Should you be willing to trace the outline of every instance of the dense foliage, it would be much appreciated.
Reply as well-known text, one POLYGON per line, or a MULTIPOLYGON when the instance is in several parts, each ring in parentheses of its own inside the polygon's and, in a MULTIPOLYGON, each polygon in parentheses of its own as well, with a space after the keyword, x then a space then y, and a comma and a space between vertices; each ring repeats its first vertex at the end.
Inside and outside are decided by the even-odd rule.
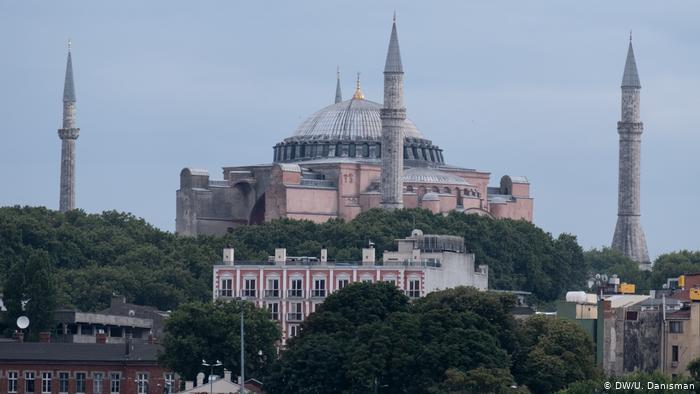
POLYGON ((234 244, 237 259, 265 259, 277 247, 287 247, 289 255, 317 256, 322 245, 328 248, 330 258, 338 260, 359 259, 362 247, 371 239, 380 251, 395 248, 394 239, 408 235, 415 226, 427 233, 460 235, 465 237, 467 248, 474 252, 478 263, 489 265, 492 288, 532 291, 539 300, 547 301, 554 300, 573 285, 581 285, 587 273, 582 252, 573 236, 563 234, 556 238, 525 221, 495 220, 479 216, 454 213, 446 216, 434 215, 424 210, 403 210, 392 212, 372 209, 350 222, 335 219, 321 225, 306 221, 278 220, 260 225, 240 227, 224 237, 186 238, 159 230, 132 215, 111 211, 96 215, 76 210, 64 214, 43 208, 0 207, 0 283, 4 283, 13 266, 32 251, 42 251, 47 254, 52 282, 56 288, 56 298, 59 305, 90 311, 106 307, 113 293, 125 295, 129 301, 169 311, 184 302, 210 299, 211 264, 218 260, 223 245, 234 244))
POLYGON ((303 323, 300 335, 290 341, 266 382, 266 390, 277 393, 331 393, 370 392, 374 389, 381 393, 470 392, 493 393, 514 392, 510 386, 526 384, 536 388, 538 392, 551 392, 579 379, 592 379, 594 375, 592 342, 585 332, 574 324, 549 317, 532 319, 538 324, 518 324, 509 312, 514 303, 513 297, 507 294, 482 292, 466 287, 434 292, 410 304, 405 296, 390 283, 355 283, 333 294, 303 323), (524 371, 514 367, 518 363, 526 364, 524 371))
POLYGON ((573 383, 565 389, 559 391, 559 394, 602 394, 611 393, 630 394, 653 393, 658 394, 694 393, 698 392, 698 381, 681 376, 675 377, 664 374, 658 370, 652 373, 636 372, 621 376, 584 380, 573 383), (606 389, 606 383, 609 384, 610 389, 606 389), (690 389, 691 383, 696 388, 690 389))
POLYGON ((276 323, 270 320, 267 313, 248 302, 233 302, 200 303, 198 302, 183 304, 171 315, 166 324, 166 333, 161 342, 165 351, 161 354, 160 361, 189 380, 194 380, 196 374, 201 371, 201 360, 206 360, 213 364, 218 359, 224 364, 220 367, 236 372, 240 371, 240 315, 242 309, 244 317, 245 360, 246 378, 262 379, 268 372, 269 362, 277 356, 275 344, 280 338, 280 331, 276 323))

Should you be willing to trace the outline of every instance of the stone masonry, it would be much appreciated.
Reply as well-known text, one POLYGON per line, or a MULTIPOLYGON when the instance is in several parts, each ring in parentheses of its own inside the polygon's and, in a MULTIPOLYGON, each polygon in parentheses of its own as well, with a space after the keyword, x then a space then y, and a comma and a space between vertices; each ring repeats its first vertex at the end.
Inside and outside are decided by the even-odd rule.
POLYGON ((618 218, 612 244, 612 248, 620 252, 627 257, 639 263, 640 269, 647 270, 651 269, 646 243, 645 235, 640 222, 640 161, 641 139, 643 125, 640 119, 640 93, 641 85, 639 79, 632 44, 630 40, 621 89, 622 91, 621 120, 618 124, 619 141, 619 178, 618 201, 618 218))
POLYGON ((382 132, 381 159, 382 163, 381 182, 381 204, 384 209, 399 209, 403 207, 403 189, 402 178, 404 165, 403 161, 404 141, 403 125, 406 118, 406 110, 404 106, 403 91, 403 73, 396 27, 396 23, 394 18, 386 60, 384 74, 384 103, 380 113, 382 132))
POLYGON ((73 76, 71 55, 69 42, 69 49, 67 57, 67 62, 64 87, 63 106, 63 125, 58 131, 58 135, 62 142, 61 161, 60 196, 59 209, 62 213, 76 208, 75 207, 75 142, 78 138, 80 129, 77 128, 76 115, 76 100, 73 76))

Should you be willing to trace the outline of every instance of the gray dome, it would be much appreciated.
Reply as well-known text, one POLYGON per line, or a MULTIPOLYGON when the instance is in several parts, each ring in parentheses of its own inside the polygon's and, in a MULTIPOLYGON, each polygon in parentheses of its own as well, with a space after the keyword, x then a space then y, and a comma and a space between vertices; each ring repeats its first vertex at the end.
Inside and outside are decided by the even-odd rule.
MULTIPOLYGON (((308 140, 381 140, 381 127, 380 110, 383 105, 367 100, 355 98, 328 106, 313 114, 299 126, 291 139, 308 140)), ((406 138, 414 138, 423 139, 422 135, 411 120, 405 119, 404 134, 406 138)))
POLYGON ((413 167, 405 170, 402 177, 402 183, 425 184, 455 185, 464 186, 471 186, 468 182, 459 176, 455 175, 435 169, 426 167, 413 167))

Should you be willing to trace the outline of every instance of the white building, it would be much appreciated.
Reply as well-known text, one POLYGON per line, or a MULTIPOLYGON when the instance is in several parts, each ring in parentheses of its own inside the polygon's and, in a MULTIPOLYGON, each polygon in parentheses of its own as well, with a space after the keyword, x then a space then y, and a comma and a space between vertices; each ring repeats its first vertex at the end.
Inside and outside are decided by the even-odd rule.
POLYGON ((374 282, 379 281, 391 282, 413 299, 424 296, 432 291, 460 286, 472 286, 482 290, 488 288, 488 267, 484 265, 475 266, 474 254, 466 252, 463 237, 440 235, 425 235, 419 230, 414 230, 408 238, 397 240, 398 246, 397 251, 385 251, 381 262, 375 261, 375 250, 373 246, 363 249, 361 262, 328 261, 327 249, 320 250, 320 257, 292 257, 286 255, 286 249, 280 248, 265 262, 235 261, 233 248, 224 249, 222 264, 215 265, 213 269, 213 299, 229 299, 240 297, 250 300, 269 311, 271 319, 281 323, 284 338, 295 336, 298 332, 299 323, 307 316, 331 293, 353 282, 362 281, 374 282))

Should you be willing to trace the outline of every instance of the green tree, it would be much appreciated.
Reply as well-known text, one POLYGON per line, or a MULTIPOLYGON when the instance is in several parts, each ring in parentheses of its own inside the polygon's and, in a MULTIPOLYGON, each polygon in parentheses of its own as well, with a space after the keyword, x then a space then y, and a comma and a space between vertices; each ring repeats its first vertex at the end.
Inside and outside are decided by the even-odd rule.
POLYGON ((544 316, 535 316, 524 321, 518 330, 520 343, 520 348, 515 356, 513 369, 516 380, 525 385, 535 392, 554 392, 563 388, 573 382, 595 378, 597 372, 595 368, 593 343, 589 335, 581 328, 573 322, 544 316))
POLYGON ((245 331, 245 358, 246 376, 261 379, 269 372, 269 364, 276 356, 275 343, 281 338, 278 326, 268 318, 267 312, 256 307, 251 302, 218 302, 213 303, 192 303, 182 304, 170 317, 166 323, 165 334, 162 340, 163 352, 160 356, 160 361, 186 378, 193 379, 198 372, 202 371, 201 360, 205 359, 209 361, 220 360, 224 368, 234 371, 240 371, 240 313, 243 308, 245 331))
POLYGON ((7 309, 5 325, 10 328, 15 327, 15 320, 21 315, 26 315, 30 320, 30 324, 27 330, 27 339, 36 339, 39 332, 51 329, 53 324, 53 316, 56 305, 56 290, 54 272, 49 262, 48 252, 38 251, 31 248, 24 248, 16 259, 10 262, 10 267, 4 285, 4 302, 7 309))
POLYGON ((442 394, 470 394, 474 393, 493 394, 504 394, 529 393, 529 389, 522 387, 514 387, 515 383, 513 378, 508 369, 489 369, 480 367, 466 372, 451 368, 445 372, 445 378, 443 381, 429 389, 429 393, 442 394))
POLYGON ((640 270, 638 263, 626 257, 619 252, 608 247, 604 247, 600 249, 592 249, 584 253, 586 263, 590 268, 592 274, 606 274, 609 276, 615 274, 624 282, 636 284, 637 292, 641 293, 646 292, 652 288, 650 272, 640 270))

